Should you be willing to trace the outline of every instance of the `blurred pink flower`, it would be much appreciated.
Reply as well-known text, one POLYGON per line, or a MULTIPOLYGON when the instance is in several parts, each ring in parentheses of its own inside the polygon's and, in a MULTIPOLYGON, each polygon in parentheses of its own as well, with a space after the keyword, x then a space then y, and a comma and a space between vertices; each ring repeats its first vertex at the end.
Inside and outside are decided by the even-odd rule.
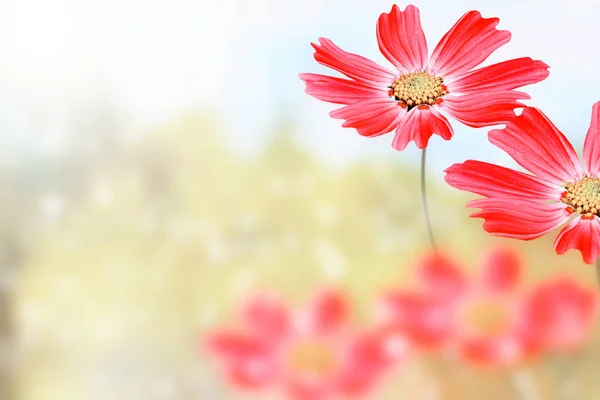
POLYGON ((280 299, 270 295, 259 295, 251 299, 240 311, 240 320, 236 329, 219 329, 208 337, 208 349, 220 363, 232 384, 239 389, 271 389, 278 388, 294 399, 307 400, 336 398, 340 396, 356 396, 365 394, 377 384, 378 380, 392 365, 403 357, 405 351, 404 342, 384 330, 357 331, 349 323, 349 303, 343 293, 333 290, 327 290, 319 293, 307 307, 294 313, 280 299))
POLYGON ((559 350, 566 351, 575 350, 583 346, 590 337, 597 317, 599 302, 598 294, 594 288, 587 287, 569 277, 559 277, 537 285, 531 292, 528 303, 529 309, 529 316, 533 327, 537 328, 538 333, 544 345, 551 350, 559 350))
POLYGON ((460 359, 478 365, 499 366, 516 364, 540 352, 540 343, 527 317, 526 297, 518 289, 522 266, 516 253, 506 249, 495 249, 485 256, 480 275, 475 278, 469 278, 456 262, 445 255, 427 255, 418 264, 416 273, 417 285, 414 291, 394 290, 384 295, 380 304, 384 322, 402 331, 417 345, 426 350, 440 350, 455 355, 460 359))
POLYGON ((403 12, 396 4, 389 13, 382 13, 377 22, 377 40, 382 54, 396 69, 392 71, 364 57, 344 51, 327 38, 320 38, 318 44, 313 43, 316 62, 345 74, 348 79, 309 73, 300 74, 300 78, 306 82, 306 93, 320 100, 345 106, 330 113, 331 118, 346 120, 342 126, 356 129, 361 136, 373 137, 396 130, 392 145, 396 150, 402 150, 412 141, 421 149, 426 147, 431 136, 437 134, 447 141, 453 136, 453 128, 442 112, 471 127, 491 126, 507 122, 514 117, 514 109, 525 106, 518 100, 529 99, 527 94, 513 89, 544 80, 549 74, 547 64, 527 57, 509 60, 474 70, 497 49, 510 40, 510 32, 496 29, 498 18, 483 18, 478 11, 470 11, 464 14, 442 38, 429 57, 426 38, 421 26, 419 9, 409 4, 403 12))

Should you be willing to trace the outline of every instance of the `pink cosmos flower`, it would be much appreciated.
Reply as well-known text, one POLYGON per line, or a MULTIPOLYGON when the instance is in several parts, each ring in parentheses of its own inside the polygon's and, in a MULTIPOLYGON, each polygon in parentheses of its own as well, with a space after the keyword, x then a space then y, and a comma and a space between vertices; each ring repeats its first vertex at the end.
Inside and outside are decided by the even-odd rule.
POLYGON ((582 164, 572 146, 566 138, 540 110, 533 108, 525 108, 521 115, 509 122, 504 129, 490 131, 488 137, 491 142, 505 151, 520 165, 534 175, 528 174, 484 162, 469 160, 461 164, 454 164, 446 170, 445 180, 453 187, 479 194, 486 197, 468 202, 467 207, 482 209, 470 216, 484 218, 483 228, 493 235, 528 240, 537 238, 568 222, 558 235, 554 243, 554 249, 560 255, 571 249, 579 249, 586 264, 594 263, 600 253, 600 101, 593 106, 591 123, 584 144, 582 164))
POLYGON ((346 299, 342 293, 332 290, 320 292, 306 309, 294 313, 275 296, 261 295, 257 296, 244 306, 240 314, 240 322, 235 329, 220 329, 210 335, 207 347, 220 363, 230 382, 237 388, 261 390, 277 388, 285 393, 288 398, 303 400, 329 399, 341 396, 357 396, 365 394, 376 385, 383 374, 404 355, 403 341, 382 330, 371 330, 357 331, 350 326, 348 321, 349 307, 346 299))
POLYGON ((413 342, 426 350, 437 350, 452 354, 461 360, 477 365, 492 366, 504 366, 519 363, 537 354, 542 346, 527 316, 526 299, 518 289, 522 268, 519 258, 514 252, 504 249, 496 249, 486 255, 481 273, 476 279, 470 279, 453 260, 444 255, 428 255, 417 267, 417 289, 411 292, 396 290, 384 295, 381 304, 384 320, 404 331, 413 342))
POLYGON ((528 303, 530 318, 545 347, 552 350, 565 351, 577 350, 587 343, 595 323, 598 311, 598 295, 595 289, 585 286, 569 277, 558 277, 538 285, 532 290, 528 303))
POLYGON ((346 120, 341 126, 355 128, 362 136, 373 137, 396 130, 392 145, 396 150, 402 150, 412 141, 421 149, 426 147, 431 136, 435 133, 448 141, 453 135, 453 130, 444 113, 473 128, 501 124, 514 117, 514 109, 524 106, 519 100, 528 99, 529 95, 512 89, 541 81, 549 75, 546 63, 526 57, 503 62, 474 70, 498 48, 507 43, 512 35, 508 31, 495 30, 498 18, 482 18, 478 11, 467 12, 442 38, 429 58, 427 43, 421 26, 418 8, 409 4, 403 12, 394 4, 390 13, 380 15, 377 24, 377 39, 381 53, 396 67, 394 72, 364 57, 344 51, 328 39, 320 38, 318 44, 313 43, 316 61, 345 75, 347 79, 309 73, 300 74, 300 78, 306 83, 306 93, 320 100, 345 106, 330 113, 331 118, 346 120))

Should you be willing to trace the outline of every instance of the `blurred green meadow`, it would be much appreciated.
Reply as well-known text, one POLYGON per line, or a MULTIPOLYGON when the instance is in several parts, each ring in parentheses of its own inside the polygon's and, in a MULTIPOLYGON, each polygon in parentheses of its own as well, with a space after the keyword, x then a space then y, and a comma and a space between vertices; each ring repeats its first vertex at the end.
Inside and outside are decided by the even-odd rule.
MULTIPOLYGON (((225 130, 207 113, 191 112, 126 141, 106 134, 112 127, 90 132, 86 140, 96 143, 92 150, 67 152, 62 157, 48 157, 2 170, 2 317, 2 399, 44 400, 113 399, 236 399, 201 347, 202 334, 232 320, 237 302, 256 289, 271 289, 298 305, 316 288, 324 284, 340 285, 351 295, 359 322, 369 324, 373 298, 381 289, 410 285, 412 264, 429 248, 420 197, 418 168, 403 164, 399 153, 396 162, 357 161, 346 167, 332 167, 298 145, 293 119, 275 122, 264 147, 255 155, 242 157, 228 147, 225 130)), ((481 229, 481 220, 470 219, 465 204, 471 198, 443 184, 442 171, 430 170, 428 186, 433 227, 439 246, 464 262, 466 268, 475 271, 483 251, 496 243, 520 249, 526 262, 526 281, 531 282, 559 274, 570 274, 593 285, 595 278, 593 268, 583 264, 578 253, 557 257, 552 249, 552 235, 527 243, 492 238, 481 229)), ((371 398, 392 399, 428 399, 427 389, 436 381, 444 399, 502 399, 515 398, 507 371, 482 371, 429 358, 410 361, 371 398)), ((596 339, 586 350, 563 359, 547 359, 523 368, 532 374, 542 399, 597 399, 600 391, 597 375, 600 341, 596 339)))

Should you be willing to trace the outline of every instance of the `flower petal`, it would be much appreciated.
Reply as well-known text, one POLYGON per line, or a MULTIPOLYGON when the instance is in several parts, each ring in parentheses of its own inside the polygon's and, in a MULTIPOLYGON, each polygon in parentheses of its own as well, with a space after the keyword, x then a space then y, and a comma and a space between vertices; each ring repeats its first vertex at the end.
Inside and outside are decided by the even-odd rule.
POLYGON ((434 74, 450 77, 458 75, 468 71, 483 62, 495 50, 508 42, 511 37, 510 32, 496 30, 495 28, 499 21, 499 18, 483 18, 478 11, 470 11, 463 15, 459 21, 444 35, 434 50, 430 59, 429 71, 434 74))
POLYGON ((346 52, 334 44, 331 40, 324 38, 319 38, 319 44, 311 43, 315 50, 314 57, 317 62, 340 72, 348 77, 367 84, 387 87, 393 83, 396 78, 396 74, 366 58, 355 54, 346 52))
POLYGON ((388 369, 404 359, 409 346, 406 338, 396 331, 381 328, 359 334, 351 340, 346 349, 344 360, 338 379, 338 384, 341 392, 352 397, 366 394, 367 391, 377 384, 379 379, 388 369))
POLYGON ((242 306, 241 315, 243 322, 246 327, 262 337, 270 338, 268 340, 276 341, 282 339, 288 334, 290 327, 290 317, 288 309, 281 299, 270 293, 262 293, 255 296, 242 306))
POLYGON ((221 330, 211 333, 207 340, 207 348, 213 355, 228 363, 240 362, 241 360, 259 358, 271 353, 273 349, 270 342, 264 338, 245 332, 229 331, 225 330, 221 330))
POLYGON ((308 378, 301 376, 297 376, 291 375, 286 381, 284 386, 288 396, 284 397, 293 400, 325 400, 331 398, 334 394, 336 389, 334 383, 329 380, 325 380, 320 377, 308 378))
POLYGON ((489 289, 496 292, 506 292, 516 289, 521 280, 523 267, 521 258, 517 252, 508 248, 498 247, 487 252, 484 257, 481 280, 485 288, 489 289))
POLYGON ((501 337, 478 337, 465 339, 460 341, 458 347, 460 357, 470 363, 477 365, 490 367, 511 366, 529 359, 538 354, 541 349, 540 345, 531 335, 526 332, 514 332, 501 337))
POLYGON ((355 128, 361 136, 376 136, 390 132, 396 128, 406 113, 406 109, 393 100, 389 99, 374 99, 356 102, 329 113, 333 119, 344 119, 345 121, 341 126, 355 128))
POLYGON ((378 304, 382 314, 383 323, 390 326, 395 326, 402 330, 413 343, 424 348, 436 348, 445 344, 450 340, 453 330, 453 322, 452 313, 448 309, 448 304, 429 295, 418 293, 407 293, 399 291, 393 291, 383 295, 378 304))
POLYGON ((322 291, 315 296, 309 306, 308 313, 308 317, 311 329, 314 333, 323 334, 328 334, 333 333, 344 326, 348 320, 349 316, 350 307, 348 299, 342 291, 334 289, 328 289, 322 291))
POLYGON ((461 164, 454 164, 445 170, 445 181, 452 186, 459 189, 479 194, 488 197, 496 197, 510 199, 535 200, 541 201, 554 200, 558 201, 564 189, 555 186, 535 179, 534 177, 511 169, 488 163, 472 160, 468 160, 461 164))
POLYGON ((441 298, 445 301, 454 301, 463 293, 467 285, 467 276, 457 263, 451 258, 445 255, 433 253, 426 256, 419 260, 416 271, 416 277, 421 289, 428 293, 441 298))
POLYGON ((377 98, 384 98, 389 99, 389 92, 387 89, 375 88, 369 85, 356 81, 321 75, 309 73, 304 73, 299 76, 306 84, 306 88, 305 93, 323 101, 339 104, 350 104, 359 101, 377 98))
POLYGON ((222 367, 228 379, 234 386, 248 389, 264 387, 277 379, 277 370, 275 366, 276 356, 276 348, 263 337, 242 332, 226 331, 218 331, 211 334, 207 341, 208 349, 222 367))
POLYGON ((584 262, 591 265, 596 260, 600 253, 600 219, 595 216, 592 218, 587 218, 579 217, 570 222, 567 226, 564 227, 557 237, 554 243, 554 248, 557 254, 563 254, 570 249, 577 249, 581 252, 584 262))
POLYGON ((523 240, 532 240, 545 234, 566 222, 571 217, 564 204, 560 203, 551 204, 537 203, 529 201, 521 201, 514 199, 499 199, 494 198, 473 200, 466 205, 470 208, 481 208, 482 210, 472 214, 471 217, 484 219, 483 229, 495 236, 513 238, 523 240))
POLYGON ((453 135, 453 131, 451 126, 447 119, 442 115, 433 106, 417 106, 409 111, 406 117, 401 120, 396 130, 395 136, 392 145, 398 151, 404 150, 411 141, 415 142, 417 148, 422 149, 427 147, 429 139, 433 134, 437 134, 445 140, 450 140, 453 135))
POLYGON ((548 65, 541 61, 532 59, 528 57, 523 57, 498 63, 469 72, 456 79, 454 82, 447 84, 448 89, 451 93, 456 92, 465 93, 473 91, 492 91, 497 90, 501 91, 510 90, 544 80, 549 74, 548 65))
POLYGON ((585 139, 583 153, 583 159, 586 173, 595 176, 600 176, 600 102, 593 104, 591 123, 585 139))
POLYGON ((264 389, 277 381, 277 366, 269 359, 256 359, 227 366, 225 369, 227 374, 227 377, 233 386, 243 389, 264 389))
POLYGON ((489 141, 502 149, 507 153, 520 165, 536 175, 550 182, 561 185, 568 181, 581 178, 582 171, 578 156, 566 137, 562 134, 542 112, 534 108, 526 107, 521 114, 508 123, 504 129, 491 130, 488 135, 489 141))
POLYGON ((511 293, 489 292, 486 287, 481 287, 479 293, 475 292, 464 298, 459 308, 455 322, 457 326, 456 340, 459 354, 465 360, 475 364, 491 366, 507 366, 522 361, 536 353, 541 348, 539 339, 527 324, 523 298, 517 293, 511 293))
POLYGON ((466 125, 475 128, 502 124, 506 123, 515 117, 514 109, 526 107, 519 100, 531 98, 527 94, 515 91, 489 91, 481 92, 475 91, 459 96, 450 95, 444 96, 439 104, 440 108, 446 111, 454 118, 466 125))
POLYGON ((382 53, 400 72, 405 73, 423 70, 427 62, 428 51, 425 36, 421 27, 419 11, 417 7, 409 4, 403 13, 397 5, 393 5, 391 12, 388 14, 384 13, 379 17, 377 25, 377 36, 379 47, 382 53))
POLYGON ((528 319, 532 327, 541 337, 546 346, 561 350, 574 350, 582 346, 589 338, 597 315, 599 297, 594 289, 586 287, 569 277, 561 277, 541 284, 534 288, 528 299, 528 319))

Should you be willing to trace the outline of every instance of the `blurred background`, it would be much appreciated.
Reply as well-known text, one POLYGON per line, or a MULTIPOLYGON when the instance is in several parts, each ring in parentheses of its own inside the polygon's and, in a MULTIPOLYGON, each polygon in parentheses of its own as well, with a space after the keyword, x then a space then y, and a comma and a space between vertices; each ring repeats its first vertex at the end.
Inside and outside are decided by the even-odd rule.
MULTIPOLYGON (((374 295, 391 284, 405 285, 414 259, 429 248, 419 194, 419 151, 412 145, 401 154, 391 149, 391 135, 366 140, 327 116, 334 107, 305 95, 299 72, 327 72, 313 60, 310 42, 326 36, 345 49, 389 66, 376 47, 375 22, 380 14, 391 10, 391 1, 290 0, 280 1, 104 0, 6 0, 0 3, 0 399, 46 400, 51 399, 229 399, 231 395, 207 358, 197 348, 202 333, 229 319, 241 296, 261 287, 276 290, 293 302, 301 302, 312 289, 327 282, 343 285, 352 295, 360 317, 366 318, 374 295)), ((565 2, 468 0, 446 1, 412 1, 419 7, 430 50, 461 15, 472 8, 501 19, 500 28, 512 31, 512 41, 493 54, 485 64, 523 56, 543 60, 552 67, 548 80, 525 90, 580 150, 594 103, 600 99, 599 55, 591 40, 600 36, 600 4, 593 0, 565 2)), ((552 250, 553 234, 526 244, 495 239, 482 232, 480 220, 470 220, 464 205, 471 197, 444 185, 442 169, 471 157, 514 167, 514 162, 486 141, 486 129, 470 129, 453 122, 455 136, 449 143, 433 136, 428 152, 430 206, 437 242, 474 269, 483 248, 500 242, 523 251, 529 283, 557 274, 568 274, 593 285, 595 270, 582 262, 578 252, 559 257, 552 250)), ((504 376, 458 366, 445 383, 450 398, 513 398, 504 376)), ((569 361, 571 398, 597 399, 600 392, 597 378, 600 338, 569 361)), ((390 383, 380 398, 418 398, 419 370, 407 369, 407 377, 390 383)), ((531 366, 542 398, 554 398, 552 361, 531 366)))

